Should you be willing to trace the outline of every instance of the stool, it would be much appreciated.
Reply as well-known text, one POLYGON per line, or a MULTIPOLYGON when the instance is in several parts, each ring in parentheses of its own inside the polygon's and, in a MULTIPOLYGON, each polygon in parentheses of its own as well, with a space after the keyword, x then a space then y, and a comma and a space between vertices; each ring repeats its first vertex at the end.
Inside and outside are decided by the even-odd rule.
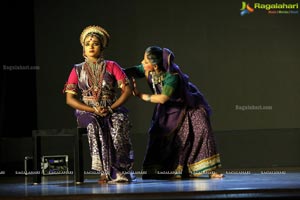
POLYGON ((33 130, 32 132, 33 146, 33 169, 35 173, 34 172, 33 179, 33 184, 37 184, 41 183, 41 137, 64 137, 69 136, 74 137, 74 174, 75 178, 74 179, 76 184, 80 184, 84 182, 83 156, 82 144, 82 135, 87 134, 87 130, 88 129, 79 127, 75 129, 64 129, 56 130, 58 129, 40 130, 33 130))

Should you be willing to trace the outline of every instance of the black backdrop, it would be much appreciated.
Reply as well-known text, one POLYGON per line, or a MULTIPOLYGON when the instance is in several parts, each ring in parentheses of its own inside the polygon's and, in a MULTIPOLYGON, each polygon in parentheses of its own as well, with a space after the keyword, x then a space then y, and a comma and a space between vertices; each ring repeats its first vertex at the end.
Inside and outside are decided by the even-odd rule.
MULTIPOLYGON (((107 59, 116 60, 123 68, 140 63, 145 48, 150 45, 158 45, 169 48, 174 51, 176 61, 205 95, 213 109, 212 120, 224 168, 250 167, 299 166, 299 120, 300 81, 299 77, 300 57, 300 36, 299 14, 269 14, 264 10, 257 9, 252 13, 240 16, 242 1, 238 0, 224 1, 220 0, 208 1, 189 0, 185 1, 157 0, 148 1, 134 0, 88 1, 46 0, 27 1, 7 1, 1 7, 5 12, 1 12, 2 28, 2 56, 0 114, 0 170, 10 171, 22 170, 25 156, 31 155, 32 151, 31 130, 36 129, 50 129, 72 128, 76 126, 73 110, 66 105, 62 89, 73 64, 82 61, 82 51, 79 41, 79 36, 83 28, 89 25, 101 25, 108 30, 112 38, 110 46, 105 53, 107 59), (244 106, 249 106, 247 110, 241 110, 244 106), (266 110, 258 106, 267 106, 266 110)), ((132 97, 125 105, 129 108, 133 125, 132 136, 136 157, 136 169, 140 169, 147 140, 147 133, 153 106, 132 97)), ((47 139, 44 144, 45 153, 50 154, 64 153, 72 155, 72 146, 68 140, 47 139)), ((138 82, 141 91, 149 91, 143 80, 138 82)), ((292 0, 279 0, 274 3, 296 3, 292 0)), ((252 7, 256 1, 252 0, 248 2, 252 7)), ((87 146, 85 159, 89 159, 87 146)))
MULTIPOLYGON (((206 96, 213 109, 212 121, 215 130, 238 130, 284 128, 299 128, 299 107, 300 81, 298 77, 300 64, 299 14, 267 14, 265 10, 256 9, 253 13, 244 16, 240 16, 241 1, 202 1, 192 0, 175 2, 154 0, 148 1, 131 0, 91 1, 87 3, 83 1, 47 1, 8 2, 6 9, 10 12, 2 17, 4 49, 4 57, 1 81, 1 136, 29 136, 33 128, 67 128, 75 126, 73 110, 67 107, 61 91, 72 65, 82 61, 79 36, 83 28, 92 24, 100 25, 106 28, 112 36, 110 46, 106 53, 106 58, 117 61, 123 68, 140 63, 145 48, 150 45, 158 45, 169 48, 174 51, 177 62, 206 96), (29 66, 36 70, 7 70, 4 66, 29 66), (243 111, 238 108, 249 106, 268 106, 267 110, 253 108, 243 111)), ((148 127, 153 105, 143 103, 132 97, 127 104, 131 111, 131 117, 135 124, 133 132, 144 132, 148 127)), ((294 3, 297 1, 281 1, 277 2, 294 3)), ((142 90, 147 90, 147 86, 141 85, 142 90)), ((253 6, 256 1, 246 2, 253 6)))
POLYGON ((0 118, 0 137, 22 137, 31 135, 31 130, 37 128, 37 113, 36 80, 36 70, 31 70, 36 66, 35 61, 35 49, 34 16, 34 5, 33 0, 27 1, 9 1, 3 2, 2 6, 1 18, 2 54, 1 58, 2 62, 1 77, 1 82, 0 93, 1 97, 0 101, 1 107, 0 118))

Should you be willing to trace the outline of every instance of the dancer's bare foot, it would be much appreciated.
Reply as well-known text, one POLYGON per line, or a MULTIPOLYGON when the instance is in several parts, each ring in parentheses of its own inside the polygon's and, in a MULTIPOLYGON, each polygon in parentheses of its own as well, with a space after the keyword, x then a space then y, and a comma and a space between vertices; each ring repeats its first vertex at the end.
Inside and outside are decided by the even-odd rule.
POLYGON ((218 173, 214 172, 216 173, 209 174, 209 177, 212 178, 223 178, 224 176, 224 174, 218 173))
POLYGON ((98 181, 98 184, 104 184, 108 182, 108 180, 106 176, 105 175, 101 175, 98 181))

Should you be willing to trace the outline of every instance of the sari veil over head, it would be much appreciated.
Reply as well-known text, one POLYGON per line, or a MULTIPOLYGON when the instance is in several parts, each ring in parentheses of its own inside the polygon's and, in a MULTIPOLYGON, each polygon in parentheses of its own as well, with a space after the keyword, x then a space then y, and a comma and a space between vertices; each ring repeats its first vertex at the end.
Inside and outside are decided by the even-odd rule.
POLYGON ((163 48, 163 68, 164 66, 166 72, 168 72, 172 74, 178 74, 183 84, 181 84, 183 94, 182 95, 188 107, 194 108, 200 105, 204 105, 206 111, 210 116, 211 112, 211 108, 208 103, 204 97, 204 96, 194 84, 189 81, 189 77, 188 75, 183 73, 179 67, 174 61, 175 56, 173 52, 167 48, 163 48))

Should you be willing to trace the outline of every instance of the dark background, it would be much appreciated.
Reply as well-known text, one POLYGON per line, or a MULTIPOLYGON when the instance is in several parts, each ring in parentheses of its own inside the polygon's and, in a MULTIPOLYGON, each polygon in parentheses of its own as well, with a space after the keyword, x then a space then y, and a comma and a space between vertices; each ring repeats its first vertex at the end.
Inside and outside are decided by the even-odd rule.
MULTIPOLYGON (((83 1, 52 0, 38 1, 30 1, 8 2, 3 7, 9 14, 2 13, 3 53, 1 76, 1 97, 0 170, 22 169, 24 157, 32 154, 31 131, 35 129, 60 129, 77 127, 72 108, 66 105, 62 90, 73 64, 82 62, 82 48, 79 42, 80 33, 87 25, 101 25, 111 34, 111 42, 105 54, 106 59, 117 61, 124 68, 138 64, 142 59, 145 48, 151 45, 157 45, 171 49, 176 55, 175 61, 205 95, 213 109, 212 122, 224 168, 291 167, 300 167, 299 151, 300 131, 299 103, 300 99, 300 36, 300 14, 282 14, 272 15, 263 10, 256 10, 252 13, 244 16, 239 15, 242 1, 235 0, 227 1, 218 0, 210 1, 189 0, 185 1, 158 0, 144 1, 139 0, 83 1), (237 110, 236 106, 270 106, 270 110, 237 110), (6 66, 29 66, 35 69, 8 70, 6 66)), ((130 111, 130 116, 133 124, 132 138, 136 156, 136 169, 140 169, 147 141, 147 133, 153 106, 132 97, 126 104, 130 111)), ((68 139, 51 139, 44 140, 44 154, 72 154, 72 145, 68 139)), ((150 92, 144 80, 139 80, 138 85, 141 91, 150 92)), ((89 168, 89 156, 86 147, 86 167, 89 168)), ((294 3, 298 1, 281 1, 275 2, 294 3)), ((250 6, 257 1, 249 1, 250 6)), ((261 3, 270 1, 258 1, 261 3)))

